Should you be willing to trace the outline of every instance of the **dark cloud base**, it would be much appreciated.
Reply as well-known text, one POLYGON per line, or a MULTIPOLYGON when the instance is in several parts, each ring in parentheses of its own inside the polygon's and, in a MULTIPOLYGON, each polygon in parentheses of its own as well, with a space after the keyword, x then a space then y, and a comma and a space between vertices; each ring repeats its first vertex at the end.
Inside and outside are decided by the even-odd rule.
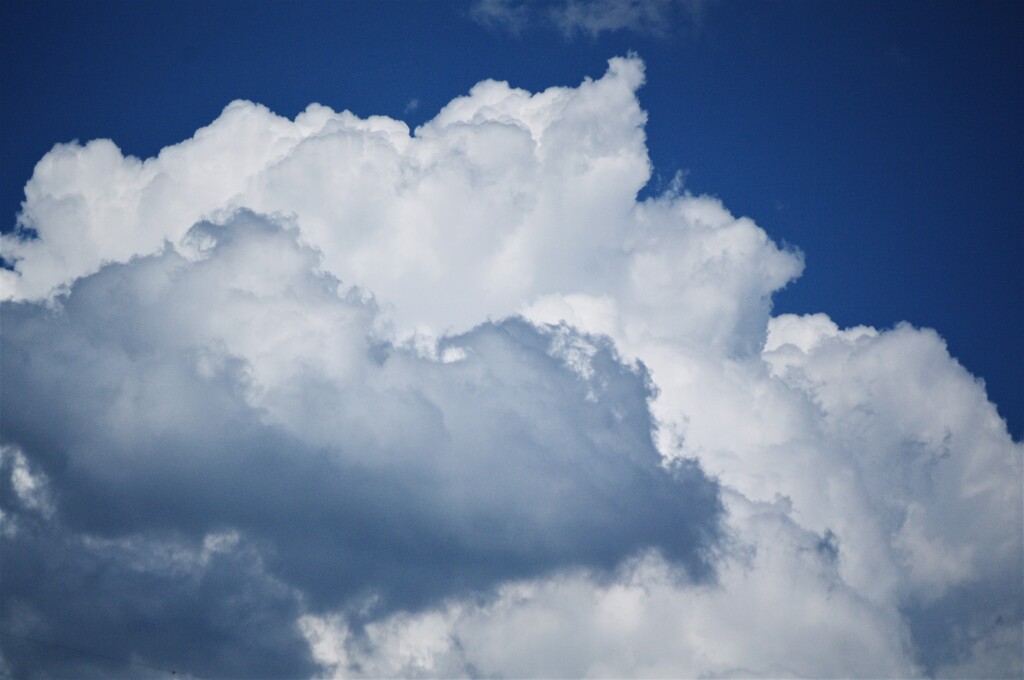
MULTIPOLYGON (((655 548, 697 580, 714 576, 710 560, 722 517, 717 487, 693 462, 666 470, 651 439, 650 384, 643 369, 621 363, 609 341, 575 335, 566 328, 540 329, 518 319, 489 323, 442 342, 442 349, 457 349, 464 358, 446 363, 373 338, 371 308, 357 296, 328 294, 338 283, 315 269, 316 254, 297 242, 295 233, 255 214, 242 213, 222 225, 203 225, 196 231, 217 241, 195 262, 172 250, 105 269, 75 284, 56 306, 3 303, 1 428, 6 447, 2 508, 10 528, 3 536, 3 626, 23 638, 4 638, 4 657, 16 676, 108 674, 114 664, 49 654, 24 638, 56 641, 116 658, 215 677, 307 676, 314 667, 295 623, 301 612, 351 611, 355 622, 399 610, 417 610, 446 598, 486 592, 497 583, 575 568, 610 572, 625 558, 655 548), (315 371, 315 356, 297 356, 278 385, 257 385, 252 366, 201 331, 222 317, 255 329, 284 298, 300 311, 312 300, 338 313, 326 337, 352 359, 344 375, 331 377, 315 371), (49 511, 31 507, 13 487, 15 449, 47 487, 49 511), (252 247, 277 253, 278 272, 253 271, 252 247), (567 339, 589 347, 584 371, 559 350, 567 339), (216 367, 203 370, 201 357, 217 354, 216 367), (303 419, 280 423, 280 413, 303 413, 303 419)), ((301 313, 279 323, 301 323, 301 313)))

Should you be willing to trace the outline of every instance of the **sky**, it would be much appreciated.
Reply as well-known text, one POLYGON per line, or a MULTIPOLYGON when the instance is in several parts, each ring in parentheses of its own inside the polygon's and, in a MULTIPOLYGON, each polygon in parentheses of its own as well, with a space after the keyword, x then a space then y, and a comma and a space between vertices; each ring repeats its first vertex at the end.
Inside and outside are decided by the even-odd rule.
POLYGON ((841 3, 654 0, 532 3, 484 2, 10 2, 3 5, 0 323, 0 671, 13 677, 182 675, 186 677, 600 676, 1020 677, 1024 664, 1022 279, 1024 139, 1019 123, 1024 17, 1015 3, 841 3))

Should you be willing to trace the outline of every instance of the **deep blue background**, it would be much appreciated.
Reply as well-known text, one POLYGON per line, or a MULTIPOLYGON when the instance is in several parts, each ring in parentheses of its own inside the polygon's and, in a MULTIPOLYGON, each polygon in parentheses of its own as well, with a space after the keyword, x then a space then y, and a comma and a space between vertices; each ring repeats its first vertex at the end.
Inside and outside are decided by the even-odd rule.
POLYGON ((33 165, 57 142, 109 136, 126 152, 145 158, 213 120, 232 98, 249 98, 291 117, 313 100, 361 115, 387 114, 417 125, 480 79, 494 77, 528 89, 577 84, 584 75, 601 76, 608 57, 636 50, 648 64, 648 83, 639 95, 651 118, 647 130, 656 173, 649 190, 659 190, 681 169, 690 191, 716 194, 735 213, 750 215, 777 240, 799 246, 807 255, 806 275, 776 298, 778 312, 826 312, 842 326, 863 323, 886 328, 901 320, 939 329, 953 354, 983 380, 1017 440, 1024 431, 1024 326, 1021 322, 1024 250, 1024 14, 1018 2, 758 2, 725 0, 708 6, 698 26, 681 20, 663 39, 626 32, 568 39, 537 18, 545 7, 534 6, 534 24, 518 36, 478 26, 463 2, 8 2, 0 5, 0 63, 3 101, 0 128, 0 227, 10 231, 33 165), (421 105, 406 114, 410 99, 421 105))

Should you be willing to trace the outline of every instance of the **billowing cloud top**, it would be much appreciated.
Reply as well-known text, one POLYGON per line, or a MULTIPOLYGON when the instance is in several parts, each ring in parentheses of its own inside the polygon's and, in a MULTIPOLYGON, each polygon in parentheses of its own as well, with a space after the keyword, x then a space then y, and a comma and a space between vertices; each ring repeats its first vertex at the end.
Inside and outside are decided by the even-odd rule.
POLYGON ((813 676, 1020 675, 1024 612, 1021 499, 1022 446, 1012 441, 979 382, 951 358, 937 333, 912 327, 839 329, 826 315, 771 317, 771 295, 801 274, 802 255, 776 246, 751 219, 733 217, 717 199, 672 190, 639 203, 635 197, 651 174, 637 93, 645 77, 640 59, 613 58, 603 78, 534 94, 485 80, 412 133, 403 122, 310 106, 292 122, 250 102, 234 102, 209 126, 147 161, 126 157, 108 140, 59 145, 41 160, 28 184, 17 233, 4 236, 2 354, 3 666, 16 676, 175 671, 196 676, 407 675, 809 675, 813 676))
POLYGON ((643 82, 643 65, 638 59, 612 59, 606 76, 573 89, 553 88, 535 95, 492 81, 479 83, 468 96, 455 99, 412 137, 403 123, 376 116, 364 120, 314 104, 292 122, 248 102, 233 102, 214 123, 148 161, 125 158, 109 140, 58 146, 40 162, 28 186, 19 226, 40 235, 35 240, 4 236, 5 256, 16 261, 17 272, 2 271, 5 296, 20 300, 46 298, 104 264, 158 251, 166 240, 179 245, 195 222, 240 207, 293 219, 305 240, 323 253, 323 268, 371 290, 401 328, 467 329, 488 316, 507 316, 542 295, 555 293, 616 294, 625 305, 651 308, 659 331, 717 345, 738 339, 752 348, 761 344, 769 294, 800 272, 798 257, 779 251, 751 221, 735 219, 714 199, 663 200, 639 207, 633 200, 650 173, 642 126, 646 119, 634 94, 643 82), (673 312, 680 301, 691 309, 686 316, 673 312), (696 260, 691 267, 678 267, 680 259, 696 260))

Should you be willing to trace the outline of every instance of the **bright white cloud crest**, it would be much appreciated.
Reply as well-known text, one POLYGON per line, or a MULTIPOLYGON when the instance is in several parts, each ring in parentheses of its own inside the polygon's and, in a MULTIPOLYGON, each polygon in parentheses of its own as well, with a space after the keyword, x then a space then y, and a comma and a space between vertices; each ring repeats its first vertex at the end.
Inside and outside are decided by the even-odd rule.
MULTIPOLYGON (((595 676, 808 675, 813 676, 1018 675, 1022 668, 1022 456, 978 381, 950 357, 939 335, 912 327, 839 329, 826 315, 771 317, 771 295, 801 274, 802 255, 777 246, 751 219, 733 217, 717 199, 679 191, 637 202, 650 171, 639 101, 644 64, 632 57, 611 60, 603 78, 533 94, 493 81, 482 82, 411 134, 403 122, 311 106, 292 122, 249 102, 233 102, 213 124, 146 161, 123 156, 111 141, 59 145, 39 162, 27 188, 17 234, 3 237, 4 342, 3 540, 27 556, 8 569, 5 626, 39 637, 73 639, 93 601, 79 593, 70 605, 33 585, 30 562, 61 551, 70 567, 48 578, 73 591, 99 571, 110 584, 97 592, 129 611, 150 608, 171 621, 201 620, 230 651, 181 662, 125 620, 106 620, 136 658, 202 675, 258 674, 595 676), (206 587, 234 598, 203 598, 206 587), (249 617, 226 633, 223 621, 249 617)), ((5 647, 7 667, 42 672, 101 672, 82 666, 46 666, 5 647)), ((118 650, 91 633, 95 649, 118 650)))

